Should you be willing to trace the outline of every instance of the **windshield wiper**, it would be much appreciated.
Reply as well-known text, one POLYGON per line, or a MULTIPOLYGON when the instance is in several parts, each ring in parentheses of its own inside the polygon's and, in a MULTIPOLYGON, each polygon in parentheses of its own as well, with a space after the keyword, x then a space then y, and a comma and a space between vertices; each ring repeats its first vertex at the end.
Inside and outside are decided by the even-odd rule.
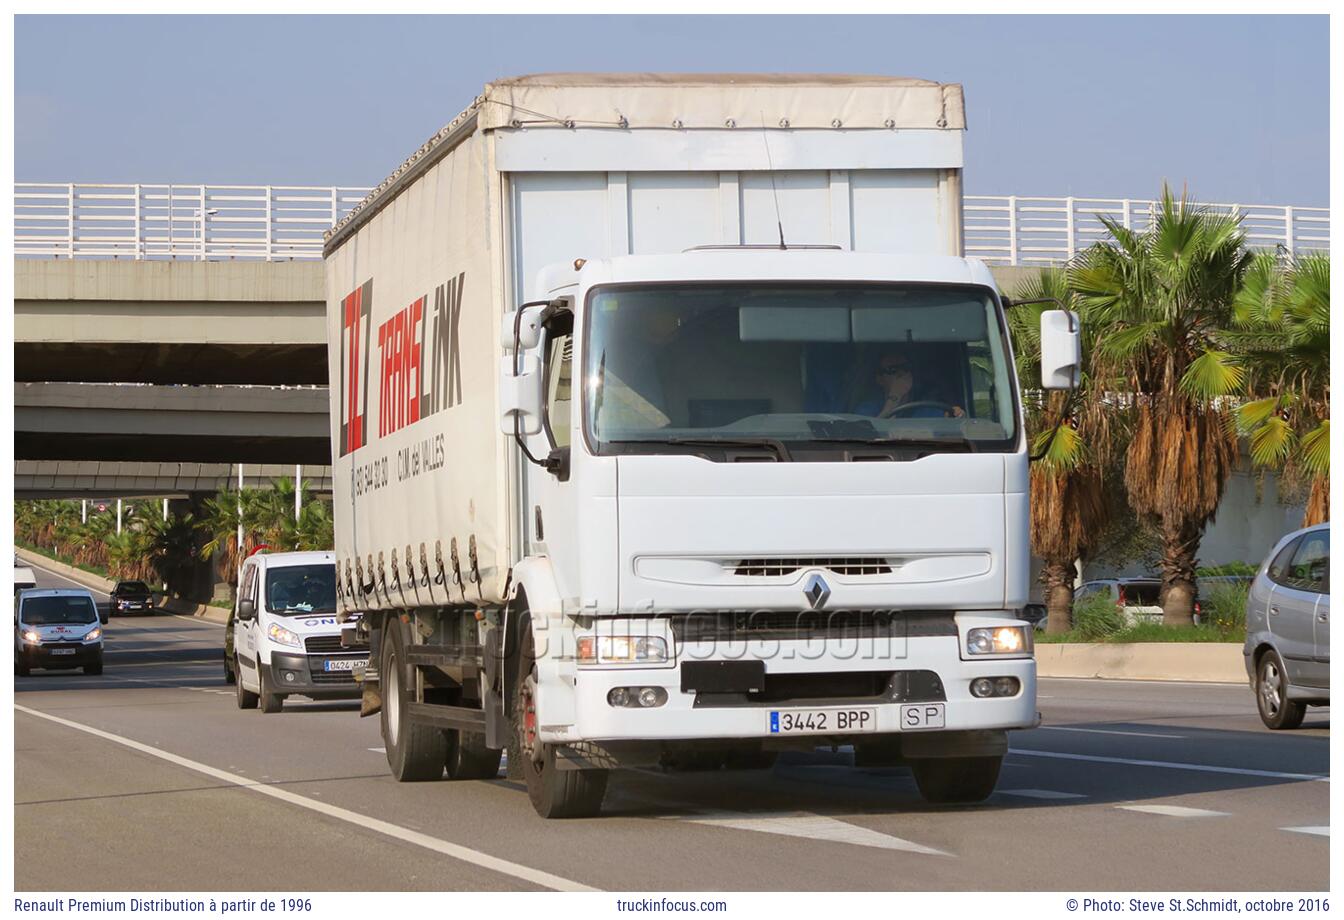
POLYGON ((648 445, 665 444, 677 446, 703 447, 729 449, 733 448, 758 449, 764 448, 772 451, 782 461, 790 461, 791 457, 787 448, 781 440, 773 438, 697 438, 670 437, 658 439, 616 440, 607 443, 626 445, 648 445))
POLYGON ((858 444, 868 446, 926 448, 954 447, 966 452, 974 453, 978 449, 975 442, 965 438, 955 436, 944 438, 807 438, 808 443, 835 443, 858 444))

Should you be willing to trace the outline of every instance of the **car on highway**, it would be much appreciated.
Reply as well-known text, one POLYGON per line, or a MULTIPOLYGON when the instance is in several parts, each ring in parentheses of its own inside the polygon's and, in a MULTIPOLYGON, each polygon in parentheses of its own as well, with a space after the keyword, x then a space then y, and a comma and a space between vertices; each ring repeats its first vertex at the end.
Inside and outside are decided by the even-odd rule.
POLYGON ((142 581, 118 581, 110 595, 110 609, 112 613, 148 613, 153 612, 153 596, 148 586, 142 581))
POLYGON ((1244 652, 1246 667, 1262 722, 1271 729, 1294 729, 1301 725, 1308 706, 1329 706, 1329 579, 1330 529, 1328 523, 1292 532, 1275 544, 1252 581, 1246 608, 1246 638, 1244 652))
POLYGON ((368 665, 368 646, 352 648, 342 644, 341 628, 336 618, 336 576, 333 552, 256 553, 244 562, 236 604, 226 626, 225 647, 231 650, 231 660, 226 660, 226 678, 235 684, 238 708, 279 712, 287 695, 296 694, 313 699, 352 699, 360 696, 360 686, 355 680, 355 671, 368 665))
POLYGON ((17 597, 15 615, 15 675, 28 676, 32 669, 67 669, 82 668, 89 675, 101 674, 103 670, 103 630, 93 593, 84 589, 28 589, 17 597))
POLYGON ((35 574, 32 568, 28 566, 15 564, 14 573, 14 591, 16 595, 23 590, 35 588, 37 584, 35 574))

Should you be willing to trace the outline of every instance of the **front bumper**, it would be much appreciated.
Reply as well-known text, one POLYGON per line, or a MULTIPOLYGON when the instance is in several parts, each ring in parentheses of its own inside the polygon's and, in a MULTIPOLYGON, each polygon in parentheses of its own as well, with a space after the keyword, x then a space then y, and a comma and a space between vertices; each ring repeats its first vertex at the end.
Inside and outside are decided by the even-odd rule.
MULTIPOLYGON (((574 676, 575 720, 571 726, 541 725, 542 740, 557 742, 637 740, 754 739, 798 738, 771 733, 771 712, 791 708, 874 708, 876 734, 903 732, 902 707, 921 702, 942 702, 945 722, 940 729, 922 730, 918 733, 1030 728, 1037 724, 1036 693, 1036 663, 1034 658, 1001 658, 986 660, 962 660, 958 635, 908 639, 904 654, 897 657, 860 661, 825 653, 805 658, 778 656, 765 662, 767 675, 781 677, 781 686, 790 687, 790 678, 809 695, 792 698, 775 693, 768 702, 682 690, 681 661, 672 667, 577 669, 574 676), (660 687, 667 693, 667 703, 652 708, 614 707, 608 703, 608 692, 617 687, 660 687), (874 686, 886 688, 870 695, 844 695, 845 681, 835 681, 841 695, 815 695, 816 679, 824 686, 827 676, 864 674, 875 673, 874 686), (1021 689, 1012 697, 976 698, 970 693, 970 682, 979 677, 1015 677, 1021 689), (930 692, 928 674, 936 675, 936 690, 930 692)), ((863 738, 838 732, 816 735, 817 741, 828 738, 863 738)))
POLYGON ((347 653, 330 655, 307 655, 299 653, 292 654, 272 652, 270 665, 266 665, 270 671, 270 683, 278 692, 299 694, 317 699, 352 699, 361 696, 361 689, 354 679, 353 671, 326 671, 324 665, 325 660, 353 659, 359 660, 368 657, 367 651, 351 650, 347 653))
POLYGON ((30 668, 51 669, 73 669, 101 662, 104 648, 100 642, 87 644, 62 643, 38 645, 23 645, 18 654, 20 662, 30 668), (61 649, 69 649, 69 652, 60 652, 61 649))

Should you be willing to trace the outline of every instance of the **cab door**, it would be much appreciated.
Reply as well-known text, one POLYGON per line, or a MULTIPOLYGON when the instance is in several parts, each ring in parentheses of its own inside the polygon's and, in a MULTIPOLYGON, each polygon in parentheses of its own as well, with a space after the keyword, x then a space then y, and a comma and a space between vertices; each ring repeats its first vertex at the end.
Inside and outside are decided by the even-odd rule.
MULTIPOLYGON (((235 611, 235 651, 241 661, 240 680, 243 674, 247 674, 252 684, 256 684, 258 680, 255 670, 258 642, 258 618, 246 619, 238 618, 235 611)), ((255 609, 257 595, 258 567, 254 564, 245 565, 240 581, 238 596, 239 603, 249 599, 253 601, 255 609)))

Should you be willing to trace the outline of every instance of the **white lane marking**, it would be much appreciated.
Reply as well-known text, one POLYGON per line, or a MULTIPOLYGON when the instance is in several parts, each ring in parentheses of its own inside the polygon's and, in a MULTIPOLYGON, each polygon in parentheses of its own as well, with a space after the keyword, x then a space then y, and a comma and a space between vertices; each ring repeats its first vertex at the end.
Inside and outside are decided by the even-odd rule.
POLYGON ((1042 789, 1001 789, 995 791, 998 794, 1047 800, 1058 800, 1087 798, 1081 794, 1042 789))
POLYGON ((1172 734, 1142 732, 1102 729, 1094 729, 1057 726, 1037 726, 1042 730, 1101 734, 1172 739, 1182 739, 1186 736, 1172 734))
POLYGON ((104 739, 252 792, 271 797, 296 806, 442 854, 446 856, 533 884, 558 891, 596 891, 600 890, 569 879, 493 856, 368 816, 323 802, 315 802, 301 795, 257 782, 244 776, 226 771, 170 753, 113 733, 15 704, 15 710, 104 739))
POLYGON ((194 617, 169 613, 169 616, 195 623, 209 625, 217 627, 223 627, 227 624, 218 623, 201 617, 194 617))
POLYGON ((366 750, 373 752, 383 754, 387 753, 385 747, 371 747, 366 750))
POLYGON ((1187 763, 1120 758, 1095 755, 1087 755, 1059 752, 1030 750, 1011 748, 1009 753, 1017 755, 1138 766, 1143 766, 1214 773, 1326 782, 1330 781, 1330 777, 1318 774, 1292 773, 1187 763))
POLYGON ((903 851, 931 855, 948 856, 952 854, 833 818, 805 812, 767 815, 756 815, 728 812, 712 812, 693 817, 669 816, 674 819, 698 824, 767 833, 830 842, 836 842, 882 849, 903 851))
POLYGON ((1217 811, 1179 806, 1163 805, 1119 805, 1118 809, 1151 814, 1176 817, 1213 817, 1226 816, 1230 813, 1217 811))
POLYGON ((1280 828, 1281 830, 1298 833, 1328 837, 1330 836, 1330 829, 1328 825, 1326 826, 1309 826, 1287 827, 1280 828))

